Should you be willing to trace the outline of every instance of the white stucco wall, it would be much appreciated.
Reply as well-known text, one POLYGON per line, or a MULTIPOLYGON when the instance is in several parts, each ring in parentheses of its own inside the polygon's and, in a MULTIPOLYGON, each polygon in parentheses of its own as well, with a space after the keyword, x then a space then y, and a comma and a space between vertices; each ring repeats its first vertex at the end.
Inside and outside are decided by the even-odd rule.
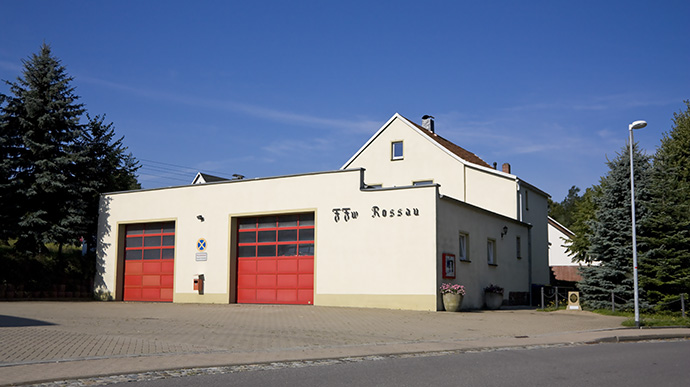
POLYGON ((122 225, 163 220, 176 220, 174 302, 230 302, 234 291, 232 256, 236 240, 231 226, 233 219, 246 216, 304 212, 315 212, 315 304, 326 305, 389 306, 413 309, 436 310, 435 221, 436 186, 370 192, 360 190, 360 170, 351 170, 275 178, 238 181, 104 195, 103 200, 99 253, 100 266, 96 282, 97 290, 114 294, 118 283, 118 254, 122 254, 122 225), (208 260, 200 262, 195 261, 196 243, 201 238, 206 239, 208 260), (206 274, 205 295, 199 295, 192 289, 195 274, 206 274), (359 212, 356 219, 344 220, 344 214, 337 223, 332 210, 344 208, 359 212), (374 216, 372 209, 377 206, 380 214, 394 212, 394 217, 374 216), (205 217, 202 223, 197 218, 197 214, 205 217))
POLYGON ((517 207, 516 203, 517 199, 517 188, 514 176, 501 175, 481 169, 467 167, 466 172, 467 185, 466 192, 466 202, 502 215, 517 219, 517 207))
MULTIPOLYGON (((446 282, 464 285, 467 293, 463 301, 463 309, 481 308, 485 302, 483 289, 491 283, 501 286, 505 289, 504 300, 508 300, 510 292, 529 292, 528 229, 528 225, 509 218, 483 211, 453 200, 440 199, 438 207, 438 261, 445 252, 459 256, 459 236, 461 232, 467 235, 467 254, 469 261, 460 261, 456 263, 457 277, 453 279, 443 279, 440 271, 438 278, 439 284, 446 282), (494 239, 496 247, 496 265, 489 265, 487 259, 487 239, 494 239), (520 237, 521 250, 518 258, 517 243, 516 237, 520 237), (503 227, 507 227, 507 233, 502 237, 503 227)), ((439 306, 442 301, 439 296, 439 306)))
POLYGON ((347 167, 352 168, 363 168, 367 169, 366 178, 366 183, 370 185, 380 184, 384 187, 409 186, 418 181, 433 180, 433 182, 441 184, 440 193, 462 199, 464 190, 464 167, 450 155, 442 151, 428 136, 418 133, 407 123, 399 118, 395 118, 379 133, 347 167), (403 158, 399 160, 391 160, 391 149, 393 141, 403 141, 403 158))
POLYGON ((569 244, 568 240, 569 236, 556 227, 549 223, 548 226, 549 252, 549 266, 579 266, 579 263, 573 263, 572 259, 566 249, 569 244))

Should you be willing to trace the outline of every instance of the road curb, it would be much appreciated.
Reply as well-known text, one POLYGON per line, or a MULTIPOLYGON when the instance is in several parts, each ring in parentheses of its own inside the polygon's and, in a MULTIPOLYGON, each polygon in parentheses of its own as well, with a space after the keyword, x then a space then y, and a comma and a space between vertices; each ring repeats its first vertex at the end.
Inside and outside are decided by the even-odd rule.
POLYGON ((644 341, 665 340, 690 339, 690 334, 666 334, 662 335, 648 335, 626 336, 613 336, 601 338, 586 342, 586 344, 613 343, 628 342, 639 342, 644 341))

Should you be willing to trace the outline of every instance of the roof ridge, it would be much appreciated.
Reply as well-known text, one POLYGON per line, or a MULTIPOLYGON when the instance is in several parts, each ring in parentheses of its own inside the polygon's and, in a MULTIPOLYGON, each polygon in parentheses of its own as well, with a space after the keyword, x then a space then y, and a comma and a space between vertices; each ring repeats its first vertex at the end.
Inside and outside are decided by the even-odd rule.
POLYGON ((494 169, 491 165, 486 162, 474 153, 467 150, 447 139, 429 130, 401 115, 406 120, 422 131, 427 136, 452 153, 464 160, 468 162, 489 168, 494 169))

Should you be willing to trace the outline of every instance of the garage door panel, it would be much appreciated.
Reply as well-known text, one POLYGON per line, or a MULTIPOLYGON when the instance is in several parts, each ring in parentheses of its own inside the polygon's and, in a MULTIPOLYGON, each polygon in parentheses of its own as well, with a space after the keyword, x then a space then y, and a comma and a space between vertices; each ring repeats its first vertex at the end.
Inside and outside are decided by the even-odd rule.
POLYGON ((298 262, 296 258, 292 259, 281 259, 278 261, 277 268, 277 272, 280 273, 296 273, 298 270, 298 262))
POLYGON ((160 288, 161 284, 160 275, 144 275, 142 278, 142 286, 147 287, 156 287, 160 288))
POLYGON ((124 291, 124 299, 127 300, 132 300, 141 299, 142 297, 142 288, 125 288, 124 291))
POLYGON ((272 303, 276 301, 276 293, 275 289, 257 289, 256 292, 256 302, 263 303, 272 303))
POLYGON ((257 272, 256 267, 256 259, 242 258, 240 258, 238 264, 238 272, 249 274, 254 274, 257 272))
POLYGON ((270 288, 275 289, 277 282, 276 276, 274 275, 257 275, 256 277, 256 281, 257 287, 262 288, 270 288))
POLYGON ((142 284, 142 276, 140 275, 125 275, 125 277, 124 282, 125 286, 141 286, 142 284))
POLYGON ((313 291, 312 289, 304 290, 298 289, 297 292, 297 303, 302 304, 312 304, 313 300, 313 291))
POLYGON ((161 289, 158 287, 154 288, 143 288, 142 291, 142 298, 147 301, 160 300, 161 293, 161 289))
POLYGON ((161 272, 161 263, 160 261, 150 262, 144 261, 143 266, 143 273, 146 274, 160 274, 161 272))
POLYGON ((172 302, 173 298, 173 289, 171 288, 161 288, 160 291, 160 295, 161 301, 168 301, 172 302))
POLYGON ((238 258, 238 302, 301 304, 309 304, 313 303, 314 233, 314 213, 305 213, 241 218, 238 222, 237 242, 235 246, 238 258))
POLYGON ((313 289, 314 278, 313 274, 301 274, 298 276, 298 280, 297 287, 303 289, 313 289))
POLYGON ((174 260, 162 260, 161 263, 161 273, 166 274, 173 274, 174 272, 174 260))
POLYGON ((247 275, 242 274, 238 275, 238 286, 241 288, 255 288, 256 286, 256 275, 247 275))
POLYGON ((298 264, 298 272, 301 273, 310 274, 308 273, 313 273, 313 268, 314 266, 313 262, 313 258, 300 258, 298 264))
POLYGON ((260 273, 276 273, 277 269, 277 263, 275 259, 265 258, 263 258, 258 261, 257 266, 257 272, 260 273))
POLYGON ((298 286, 298 276, 294 274, 288 275, 283 274, 279 274, 278 276, 277 274, 277 287, 280 288, 295 288, 295 290, 298 286))
POLYGON ((172 275, 161 275, 160 278, 160 282, 162 287, 172 289, 174 280, 174 276, 172 275))
POLYGON ((277 302, 282 303, 297 303, 298 299, 298 291, 295 289, 278 289, 277 292, 276 296, 277 298, 277 302))
POLYGON ((141 274, 143 269, 143 265, 142 261, 126 261, 125 266, 125 274, 141 274))
POLYGON ((254 288, 249 289, 243 288, 239 288, 238 291, 238 302, 241 303, 253 303, 257 302, 256 299, 256 292, 254 288))
POLYGON ((125 244, 126 258, 124 262, 124 285, 123 300, 128 301, 160 301, 171 302, 173 298, 174 268, 174 254, 175 226, 174 222, 156 222, 129 225, 125 227, 125 244))

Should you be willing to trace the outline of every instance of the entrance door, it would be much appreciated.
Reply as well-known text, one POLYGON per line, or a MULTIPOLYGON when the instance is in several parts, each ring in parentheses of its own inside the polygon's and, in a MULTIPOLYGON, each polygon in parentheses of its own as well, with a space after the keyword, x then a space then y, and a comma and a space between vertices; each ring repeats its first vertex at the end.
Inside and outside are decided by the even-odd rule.
POLYGON ((239 220, 237 241, 238 273, 238 303, 308 304, 313 304, 314 268, 314 213, 243 218, 239 220))
POLYGON ((124 285, 124 293, 123 300, 128 301, 159 301, 172 302, 173 296, 175 224, 175 222, 158 222, 156 223, 134 224, 126 226, 124 285))

